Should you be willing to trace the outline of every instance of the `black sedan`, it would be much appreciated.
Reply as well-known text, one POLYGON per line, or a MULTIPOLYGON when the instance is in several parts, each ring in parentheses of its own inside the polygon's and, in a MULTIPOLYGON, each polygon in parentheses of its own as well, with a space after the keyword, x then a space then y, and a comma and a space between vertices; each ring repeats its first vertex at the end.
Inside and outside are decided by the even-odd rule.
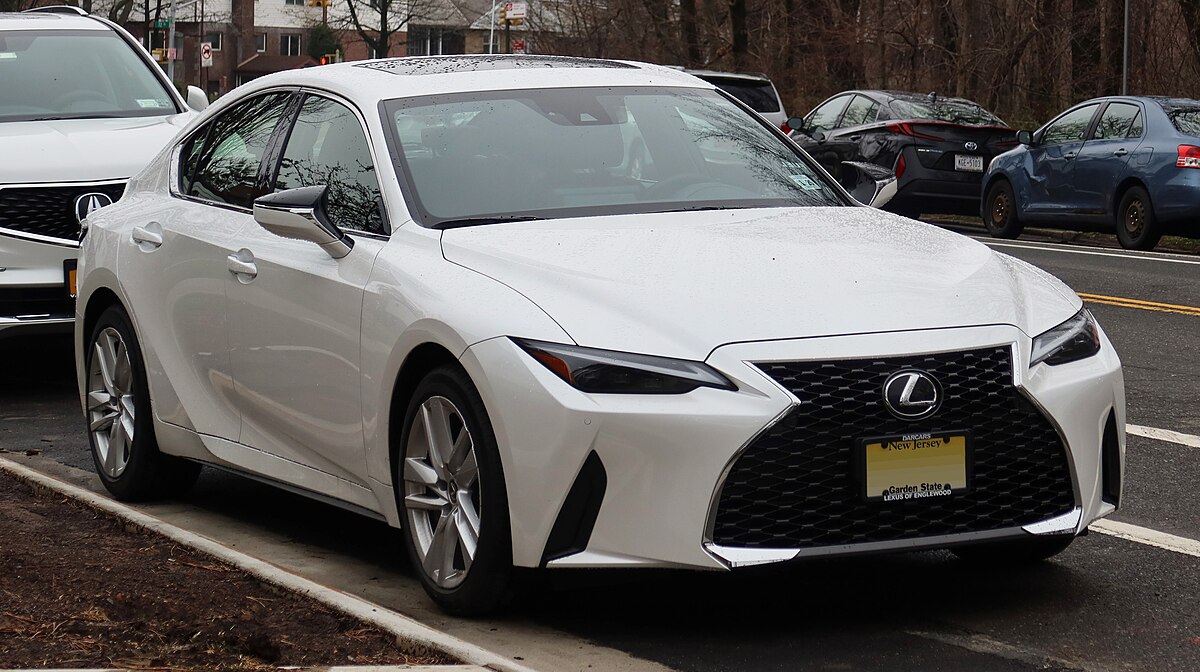
POLYGON ((898 191, 886 208, 912 217, 922 214, 973 214, 979 212, 981 177, 993 157, 1015 146, 1014 131, 996 116, 970 100, 929 94, 867 90, 842 92, 828 99, 802 118, 788 120, 792 138, 844 184, 850 178, 842 162, 863 162, 877 164, 895 173, 898 191))

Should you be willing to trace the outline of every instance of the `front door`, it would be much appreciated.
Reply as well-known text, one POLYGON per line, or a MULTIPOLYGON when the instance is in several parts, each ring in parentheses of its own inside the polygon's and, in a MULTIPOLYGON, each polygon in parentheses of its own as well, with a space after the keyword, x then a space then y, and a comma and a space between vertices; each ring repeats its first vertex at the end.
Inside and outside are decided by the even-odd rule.
POLYGON ((1030 201, 1025 209, 1032 214, 1050 215, 1073 212, 1079 208, 1074 186, 1075 161, 1082 146, 1093 117, 1100 106, 1096 103, 1069 111, 1052 122, 1035 139, 1035 145, 1029 149, 1030 161, 1027 166, 1031 188, 1030 201))

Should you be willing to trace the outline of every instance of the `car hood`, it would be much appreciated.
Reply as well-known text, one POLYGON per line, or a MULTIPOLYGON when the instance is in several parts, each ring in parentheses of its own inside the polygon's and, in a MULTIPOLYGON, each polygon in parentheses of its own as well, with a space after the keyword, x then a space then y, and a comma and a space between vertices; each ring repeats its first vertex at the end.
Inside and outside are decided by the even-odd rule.
POLYGON ((542 308, 580 345, 701 360, 726 343, 906 330, 1001 324, 1015 325, 1029 335, 1037 335, 1070 317, 1082 305, 1078 297, 1054 277, 964 236, 868 207, 737 210, 606 217, 512 223, 446 230, 442 236, 444 257, 514 288, 542 308))
POLYGON ((77 119, 50 121, 0 122, 0 153, 6 160, 0 162, 0 184, 86 181, 128 178, 137 172, 194 117, 193 112, 166 116, 113 119, 77 119))

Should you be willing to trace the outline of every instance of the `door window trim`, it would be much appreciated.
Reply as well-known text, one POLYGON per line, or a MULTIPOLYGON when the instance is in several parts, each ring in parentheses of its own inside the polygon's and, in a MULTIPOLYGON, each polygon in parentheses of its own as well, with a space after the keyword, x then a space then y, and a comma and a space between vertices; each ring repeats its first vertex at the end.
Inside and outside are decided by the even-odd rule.
POLYGON ((1104 102, 1103 108, 1093 120, 1088 133, 1087 138, 1087 142, 1098 141, 1141 139, 1145 134, 1144 122, 1142 132, 1137 136, 1130 137, 1128 133, 1134 122, 1140 117, 1144 117, 1144 107, 1137 102, 1126 100, 1110 100, 1104 102), (1125 105, 1133 107, 1138 110, 1129 120, 1129 127, 1125 129, 1125 134, 1119 137, 1103 138, 1095 138, 1095 133, 1099 126, 1099 123, 1112 105, 1125 105))
POLYGON ((1098 111, 1104 107, 1103 101, 1088 101, 1088 102, 1075 106, 1063 112, 1048 122, 1040 129, 1036 132, 1035 137, 1038 147, 1050 146, 1042 143, 1048 129, 1056 123, 1067 116, 1072 113, 1088 107, 1095 107, 1096 109, 1092 113, 1082 139, 1065 141, 1056 143, 1052 146, 1066 145, 1075 142, 1085 142, 1088 137, 1090 137, 1099 118, 1098 111))

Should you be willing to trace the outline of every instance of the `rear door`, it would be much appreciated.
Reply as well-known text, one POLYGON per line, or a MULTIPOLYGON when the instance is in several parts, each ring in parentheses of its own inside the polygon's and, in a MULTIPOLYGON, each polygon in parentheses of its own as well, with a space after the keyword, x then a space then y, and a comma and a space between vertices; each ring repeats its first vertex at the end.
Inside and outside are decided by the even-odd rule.
POLYGON ((1140 105, 1134 102, 1114 101, 1107 104, 1094 128, 1075 159, 1074 179, 1077 202, 1082 212, 1095 216, 1109 215, 1115 211, 1116 205, 1113 201, 1117 186, 1128 173, 1129 158, 1141 143, 1144 127, 1142 120, 1144 113, 1140 105))
POLYGON ((1031 214, 1038 213, 1049 214, 1075 211, 1079 208, 1074 182, 1075 161, 1084 142, 1093 120, 1101 105, 1096 103, 1071 110, 1057 118, 1039 132, 1034 144, 1029 150, 1029 160, 1026 165, 1031 190, 1028 210, 1031 214))

